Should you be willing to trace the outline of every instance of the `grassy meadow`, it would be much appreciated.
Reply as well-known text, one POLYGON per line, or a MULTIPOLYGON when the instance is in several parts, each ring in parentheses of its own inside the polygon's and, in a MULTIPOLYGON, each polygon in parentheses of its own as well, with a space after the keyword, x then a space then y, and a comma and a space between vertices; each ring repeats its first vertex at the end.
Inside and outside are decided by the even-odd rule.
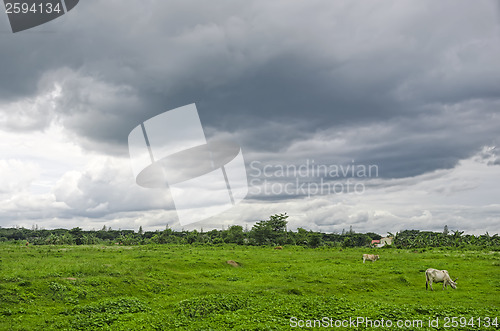
MULTIPOLYGON (((0 244, 0 330, 272 330, 289 330, 326 317, 331 321, 327 329, 335 329, 334 322, 362 317, 366 319, 392 321, 394 329, 419 330, 435 329, 472 330, 495 330, 495 326, 485 327, 486 318, 500 318, 500 252, 460 250, 430 250, 307 248, 286 245, 282 251, 270 247, 236 246, 145 245, 140 246, 24 246, 11 244, 0 244), (458 277, 458 288, 442 290, 442 284, 435 284, 433 292, 425 290, 425 268, 448 269, 452 278, 458 277), (397 320, 422 320, 423 324, 397 328, 397 320), (362 263, 362 253, 380 254, 380 261, 362 263), (452 327, 445 328, 446 318, 463 317, 452 327), (430 328, 428 322, 438 318, 439 328, 430 328), (228 266, 227 260, 237 261, 241 267, 228 266)), ((362 330, 372 329, 364 324, 354 327, 340 327, 336 329, 362 330)))

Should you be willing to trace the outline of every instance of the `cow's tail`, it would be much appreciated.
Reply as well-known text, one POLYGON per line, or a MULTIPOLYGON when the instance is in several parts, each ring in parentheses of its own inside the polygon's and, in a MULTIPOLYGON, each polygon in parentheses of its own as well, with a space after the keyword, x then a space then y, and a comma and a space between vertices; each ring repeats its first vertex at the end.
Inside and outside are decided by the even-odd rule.
POLYGON ((428 283, 429 281, 427 272, 425 273, 426 279, 426 290, 428 290, 428 283))

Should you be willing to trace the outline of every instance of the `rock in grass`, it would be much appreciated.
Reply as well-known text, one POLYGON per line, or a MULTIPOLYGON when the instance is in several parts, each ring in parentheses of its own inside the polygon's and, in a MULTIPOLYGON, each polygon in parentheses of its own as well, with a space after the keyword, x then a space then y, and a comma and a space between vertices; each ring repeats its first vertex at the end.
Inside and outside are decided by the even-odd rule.
POLYGON ((226 261, 226 263, 234 267, 240 267, 240 263, 237 262, 233 260, 230 260, 226 261))

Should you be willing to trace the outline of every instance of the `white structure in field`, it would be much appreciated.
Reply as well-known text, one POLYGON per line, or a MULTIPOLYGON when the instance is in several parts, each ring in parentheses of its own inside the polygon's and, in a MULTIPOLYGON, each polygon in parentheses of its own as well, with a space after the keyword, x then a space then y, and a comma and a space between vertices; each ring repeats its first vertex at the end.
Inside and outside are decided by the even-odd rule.
POLYGON ((393 238, 391 237, 384 237, 380 239, 380 243, 379 247, 382 247, 386 245, 392 245, 393 238))
POLYGON ((147 120, 132 130, 128 138, 129 150, 133 171, 138 185, 149 188, 169 187, 175 206, 180 224, 185 225, 203 220, 216 215, 230 208, 244 199, 248 192, 247 176, 244 161, 240 147, 235 143, 228 141, 213 141, 207 142, 195 103, 165 112, 147 120))
POLYGON ((374 245, 372 246, 380 248, 386 245, 392 245, 393 238, 391 237, 384 237, 379 240, 372 240, 371 245, 374 245))

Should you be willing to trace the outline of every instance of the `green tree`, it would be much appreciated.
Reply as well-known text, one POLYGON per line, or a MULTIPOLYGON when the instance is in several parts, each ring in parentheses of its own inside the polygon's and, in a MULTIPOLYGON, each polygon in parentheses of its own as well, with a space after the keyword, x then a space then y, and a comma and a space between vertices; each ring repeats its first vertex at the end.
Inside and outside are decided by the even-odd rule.
POLYGON ((243 227, 238 225, 233 225, 228 228, 226 242, 238 244, 240 245, 244 243, 244 240, 245 236, 243 231, 243 227))
POLYGON ((81 245, 84 244, 82 228, 76 227, 70 230, 69 229, 69 233, 72 237, 74 241, 77 245, 81 245))
POLYGON ((271 236, 271 228, 267 222, 268 221, 259 221, 252 227, 251 234, 252 237, 258 245, 270 244, 271 236))
POLYGON ((295 238, 296 236, 296 243, 300 245, 308 245, 309 243, 309 238, 308 231, 302 228, 298 228, 297 231, 295 238))
POLYGON ((198 232, 196 229, 191 232, 186 231, 185 239, 188 244, 192 244, 198 241, 199 237, 198 232))
POLYGON ((257 244, 261 245, 266 244, 278 244, 283 245, 286 241, 286 230, 288 214, 287 216, 285 212, 284 214, 277 214, 270 216, 270 219, 265 221, 259 221, 252 227, 251 234, 257 244))
POLYGON ((371 239, 368 235, 359 233, 351 233, 353 234, 349 234, 344 237, 344 240, 342 245, 345 247, 360 247, 367 246, 371 243, 371 239))
POLYGON ((378 234, 372 232, 368 232, 368 233, 365 234, 367 235, 373 240, 379 240, 383 237, 378 234))
POLYGON ((309 246, 313 248, 319 247, 323 242, 322 234, 317 232, 310 232, 309 237, 309 246))

